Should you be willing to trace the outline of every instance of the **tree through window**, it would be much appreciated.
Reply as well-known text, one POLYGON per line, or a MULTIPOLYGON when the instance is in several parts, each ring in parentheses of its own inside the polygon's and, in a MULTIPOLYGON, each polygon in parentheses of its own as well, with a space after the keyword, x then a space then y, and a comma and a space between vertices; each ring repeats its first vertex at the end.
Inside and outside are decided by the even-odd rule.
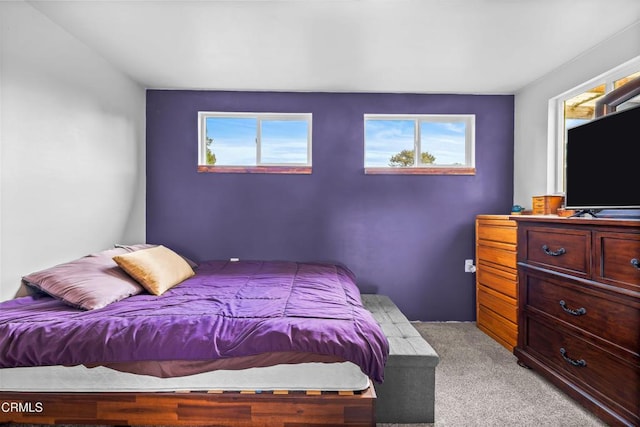
POLYGON ((199 171, 210 172, 310 173, 311 161, 311 114, 226 113, 222 112, 199 112, 199 171))
POLYGON ((370 173, 430 173, 465 174, 474 173, 474 135, 475 115, 365 115, 365 172, 370 173))

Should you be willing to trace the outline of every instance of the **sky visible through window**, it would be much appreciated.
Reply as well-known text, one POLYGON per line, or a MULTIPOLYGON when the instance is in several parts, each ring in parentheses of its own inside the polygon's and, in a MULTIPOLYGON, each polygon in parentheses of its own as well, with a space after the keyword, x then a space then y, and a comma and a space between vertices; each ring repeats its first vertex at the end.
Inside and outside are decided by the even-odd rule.
MULTIPOLYGON (((206 122, 206 136, 214 141, 210 147, 216 158, 216 166, 255 166, 257 162, 257 132, 258 120, 254 118, 222 117, 207 117, 206 122)), ((308 125, 305 120, 262 120, 261 141, 262 163, 291 164, 307 164, 307 147, 308 125)))
POLYGON ((565 124, 565 129, 567 130, 574 127, 584 124, 590 121, 591 120, 585 119, 566 119, 565 124))
MULTIPOLYGON (((365 126, 365 167, 388 167, 391 157, 404 150, 414 151, 414 120, 393 119, 389 120, 381 119, 367 119, 365 126)), ((437 121, 421 121, 421 151, 429 153, 435 157, 434 165, 465 165, 466 124, 461 121, 449 121, 445 122, 437 121)))
POLYGON ((389 162, 392 156, 404 150, 414 150, 414 120, 367 120, 365 130, 365 166, 370 167, 382 167, 389 166, 389 162))
POLYGON ((435 165, 465 165, 466 126, 464 122, 421 122, 421 147, 423 152, 428 152, 435 156, 435 165))
POLYGON ((307 163, 307 141, 308 129, 306 121, 298 121, 286 120, 284 121, 272 120, 262 122, 261 136, 262 138, 262 151, 261 155, 263 163, 298 163, 303 164, 307 163))

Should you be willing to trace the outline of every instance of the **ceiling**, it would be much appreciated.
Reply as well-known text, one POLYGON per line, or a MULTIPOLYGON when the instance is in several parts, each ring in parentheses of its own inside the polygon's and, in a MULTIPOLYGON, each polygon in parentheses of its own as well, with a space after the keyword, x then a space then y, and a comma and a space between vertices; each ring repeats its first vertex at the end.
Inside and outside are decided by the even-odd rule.
POLYGON ((302 0, 100 1, 92 0, 52 1, 27 2, 146 88, 239 90, 453 93, 513 93, 640 20, 640 0, 302 0))

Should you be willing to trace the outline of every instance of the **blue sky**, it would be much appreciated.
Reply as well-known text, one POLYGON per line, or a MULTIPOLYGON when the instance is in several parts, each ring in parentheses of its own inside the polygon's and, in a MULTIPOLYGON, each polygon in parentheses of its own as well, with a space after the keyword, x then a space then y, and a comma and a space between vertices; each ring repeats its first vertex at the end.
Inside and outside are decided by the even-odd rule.
MULTIPOLYGON (((211 148, 216 156, 216 165, 222 165, 255 166, 257 161, 256 149, 257 119, 253 118, 241 118, 207 117, 206 122, 206 135, 214 141, 211 148)), ((307 164, 307 122, 303 120, 268 120, 262 122, 262 163, 290 163, 307 164)))
POLYGON ((576 126, 589 122, 591 120, 585 119, 566 119, 565 122, 565 129, 567 130, 576 126))
MULTIPOLYGON (((365 167, 377 167, 388 166, 391 157, 403 150, 413 150, 414 132, 414 120, 377 120, 367 119, 365 126, 365 167)), ((452 122, 421 122, 421 147, 423 152, 427 152, 435 156, 435 165, 465 164, 465 133, 466 127, 464 122, 450 121, 452 122)))
MULTIPOLYGON (((206 122, 206 132, 208 137, 214 140, 212 150, 216 156, 216 165, 226 165, 249 166, 256 165, 256 139, 257 119, 246 117, 207 117, 206 122)), ((303 120, 262 120, 262 163, 307 164, 307 122, 303 120)), ((414 142, 414 120, 377 120, 367 119, 365 126, 365 167, 387 167, 392 156, 404 150, 413 150, 414 142)), ((436 165, 465 164, 465 123, 460 121, 448 122, 421 122, 421 142, 422 150, 434 155, 436 165)))

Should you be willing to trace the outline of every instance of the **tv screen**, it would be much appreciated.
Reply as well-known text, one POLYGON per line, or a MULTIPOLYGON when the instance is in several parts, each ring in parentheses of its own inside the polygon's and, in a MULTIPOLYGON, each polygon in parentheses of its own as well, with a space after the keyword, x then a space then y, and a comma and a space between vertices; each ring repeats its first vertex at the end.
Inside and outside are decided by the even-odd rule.
POLYGON ((640 105, 601 117, 587 123, 571 128, 567 132, 565 190, 566 208, 584 210, 621 209, 640 209, 640 105))

